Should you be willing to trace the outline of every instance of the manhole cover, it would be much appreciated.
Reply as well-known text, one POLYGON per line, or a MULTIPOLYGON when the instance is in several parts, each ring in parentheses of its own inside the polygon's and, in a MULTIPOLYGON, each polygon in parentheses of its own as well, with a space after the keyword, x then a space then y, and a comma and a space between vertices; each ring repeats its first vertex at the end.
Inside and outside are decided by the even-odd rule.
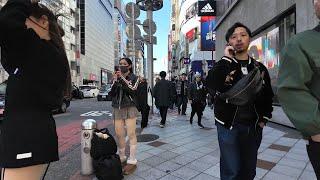
POLYGON ((142 135, 137 135, 137 141, 140 142, 145 142, 156 141, 154 140, 159 139, 159 136, 158 135, 150 134, 140 134, 142 135))

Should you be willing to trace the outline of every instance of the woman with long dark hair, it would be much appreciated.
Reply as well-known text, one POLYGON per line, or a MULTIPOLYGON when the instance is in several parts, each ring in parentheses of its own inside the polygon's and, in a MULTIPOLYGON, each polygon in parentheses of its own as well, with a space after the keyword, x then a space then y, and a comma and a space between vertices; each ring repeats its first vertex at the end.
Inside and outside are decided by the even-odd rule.
POLYGON ((39 4, 37 0, 9 0, 5 6, 0 10, 0 31, 1 63, 9 75, 6 92, 6 102, 5 106, 4 119, 0 126, 0 167, 3 167, 2 172, 1 179, 8 180, 36 180, 43 179, 45 175, 50 163, 59 159, 58 152, 58 141, 55 122, 52 115, 52 110, 60 108, 63 100, 64 91, 70 87, 70 70, 62 39, 63 32, 62 28, 58 25, 56 17, 48 8, 43 5, 39 4))
POLYGON ((127 163, 123 170, 125 175, 131 174, 136 168, 137 161, 136 156, 137 145, 136 130, 136 123, 138 111, 136 107, 137 104, 136 99, 137 89, 139 84, 139 80, 133 73, 132 65, 132 61, 128 58, 121 58, 119 62, 120 66, 116 67, 114 75, 113 83, 110 94, 112 98, 113 115, 116 135, 118 139, 119 150, 119 155, 122 163, 127 163), (125 150, 126 144, 125 140, 126 136, 126 131, 129 138, 130 148, 130 155, 128 159, 125 155, 125 150))

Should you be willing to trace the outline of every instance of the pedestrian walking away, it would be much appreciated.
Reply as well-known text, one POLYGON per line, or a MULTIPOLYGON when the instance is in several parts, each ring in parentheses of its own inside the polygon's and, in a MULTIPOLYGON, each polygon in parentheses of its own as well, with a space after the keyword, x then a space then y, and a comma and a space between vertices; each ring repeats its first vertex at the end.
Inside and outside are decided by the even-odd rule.
POLYGON ((50 163, 59 160, 58 149, 58 142, 55 121, 52 115, 52 111, 60 108, 63 101, 63 94, 71 96, 71 79, 69 66, 62 38, 64 34, 63 30, 59 25, 57 21, 57 17, 45 6, 41 4, 36 0, 9 0, 0 12, 0 33, 1 61, 2 65, 9 75, 7 83, 4 119, 0 126, 0 167, 3 167, 2 172, 1 179, 10 180, 20 180, 24 179, 35 180, 44 179, 50 163))
MULTIPOLYGON (((307 148, 308 155, 318 180, 320 177, 320 57, 320 23, 315 29, 299 33, 291 39, 289 41, 281 53, 281 57, 278 82, 278 97, 284 111, 288 116, 290 120, 309 142, 307 148)), ((314 5, 317 17, 320 19, 320 0, 314 0, 314 5)))
MULTIPOLYGON (((253 180, 256 175, 257 154, 262 138, 263 127, 272 116, 273 107, 272 106, 272 99, 274 95, 271 87, 269 74, 265 66, 252 58, 248 54, 248 47, 250 42, 251 32, 246 26, 240 23, 236 23, 226 32, 226 40, 228 43, 225 49, 224 55, 221 60, 217 62, 213 70, 213 79, 214 89, 217 93, 215 100, 215 109, 214 107, 215 118, 218 134, 218 140, 220 148, 220 174, 222 180, 234 180, 238 179, 253 180), (255 72, 261 86, 257 87, 252 87, 248 90, 255 90, 248 93, 246 98, 243 104, 239 104, 235 101, 230 101, 223 96, 239 85, 238 81, 241 82, 255 72)), ((236 97, 236 96, 234 94, 229 98, 236 97)), ((236 91, 239 92, 246 92, 241 90, 236 91)))
POLYGON ((203 82, 201 78, 201 75, 198 71, 195 75, 195 81, 191 84, 190 85, 189 90, 189 94, 188 92, 190 102, 192 109, 192 111, 190 117, 190 124, 192 124, 194 115, 197 113, 198 119, 198 125, 200 128, 204 128, 204 127, 201 122, 201 117, 202 119, 203 112, 206 106, 206 98, 207 92, 203 82))
POLYGON ((153 95, 155 99, 155 105, 159 108, 161 117, 160 127, 162 128, 165 127, 167 114, 167 111, 170 106, 173 102, 173 98, 174 94, 171 82, 165 79, 166 75, 166 73, 165 71, 161 71, 160 74, 161 80, 157 83, 156 84, 153 91, 153 95))
POLYGON ((148 119, 149 115, 150 107, 148 104, 148 85, 147 80, 143 77, 140 78, 140 83, 138 87, 137 96, 138 109, 141 113, 142 120, 141 121, 141 128, 143 128, 147 127, 148 123, 148 119))
POLYGON ((138 103, 136 97, 139 83, 139 79, 133 73, 132 65, 132 61, 128 58, 121 58, 119 62, 119 66, 115 66, 115 70, 113 78, 113 82, 110 93, 109 93, 112 97, 113 116, 115 128, 116 135, 118 139, 118 150, 121 162, 124 164, 126 163, 123 170, 124 174, 127 175, 133 173, 137 167, 137 161, 136 156, 137 146, 136 127, 136 123, 138 111, 136 107, 137 103, 138 103), (128 159, 125 154, 126 140, 126 131, 129 138, 130 150, 130 155, 128 159))
POLYGON ((185 115, 186 115, 186 112, 188 100, 188 81, 186 79, 186 73, 181 73, 180 78, 181 79, 177 81, 176 86, 177 100, 178 114, 185 115), (182 106, 182 110, 181 108, 182 106))
POLYGON ((173 96, 172 99, 173 97, 172 104, 170 105, 170 109, 174 109, 174 106, 177 102, 177 96, 176 87, 176 83, 175 78, 172 78, 171 80, 171 84, 172 88, 171 86, 173 92, 173 96))

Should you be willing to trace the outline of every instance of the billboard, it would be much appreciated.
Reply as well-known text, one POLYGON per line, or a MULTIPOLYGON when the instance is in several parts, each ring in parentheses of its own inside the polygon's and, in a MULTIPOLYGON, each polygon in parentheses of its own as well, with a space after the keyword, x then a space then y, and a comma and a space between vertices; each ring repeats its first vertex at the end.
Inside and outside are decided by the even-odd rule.
POLYGON ((216 17, 212 16, 208 17, 205 16, 201 17, 201 51, 215 51, 215 39, 216 41, 215 33, 213 30, 216 24, 216 17))
POLYGON ((216 16, 216 1, 212 0, 207 0, 209 1, 198 1, 198 16, 216 16))
POLYGON ((186 37, 190 43, 191 42, 194 41, 196 37, 197 31, 197 29, 195 28, 193 29, 192 29, 188 32, 186 33, 186 37))

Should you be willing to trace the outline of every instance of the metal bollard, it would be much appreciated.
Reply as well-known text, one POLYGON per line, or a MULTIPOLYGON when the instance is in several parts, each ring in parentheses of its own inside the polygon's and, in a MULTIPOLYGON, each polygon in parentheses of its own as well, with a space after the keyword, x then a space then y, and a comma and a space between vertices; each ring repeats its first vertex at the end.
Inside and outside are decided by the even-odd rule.
POLYGON ((90 153, 91 146, 91 142, 93 131, 97 128, 97 124, 95 120, 91 119, 88 119, 82 122, 81 143, 81 174, 84 175, 90 175, 93 173, 92 160, 90 153))

